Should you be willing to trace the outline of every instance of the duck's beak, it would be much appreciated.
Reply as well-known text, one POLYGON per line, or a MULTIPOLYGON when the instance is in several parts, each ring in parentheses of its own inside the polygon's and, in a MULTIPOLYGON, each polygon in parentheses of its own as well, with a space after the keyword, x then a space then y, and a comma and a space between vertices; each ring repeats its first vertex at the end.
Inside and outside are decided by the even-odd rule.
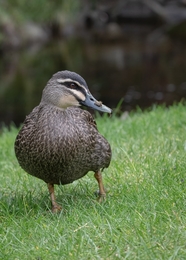
POLYGON ((111 115, 112 111, 109 107, 108 107, 104 105, 103 105, 101 101, 97 101, 90 93, 87 93, 86 98, 84 101, 80 101, 80 104, 91 108, 95 110, 97 110, 103 112, 110 113, 111 115))

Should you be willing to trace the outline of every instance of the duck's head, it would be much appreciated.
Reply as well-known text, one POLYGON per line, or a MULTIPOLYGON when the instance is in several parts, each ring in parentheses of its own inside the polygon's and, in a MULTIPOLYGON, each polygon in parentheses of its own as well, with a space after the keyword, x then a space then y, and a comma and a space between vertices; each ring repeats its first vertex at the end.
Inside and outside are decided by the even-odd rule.
POLYGON ((106 106, 102 104, 102 102, 96 100, 92 95, 89 90, 85 80, 79 75, 77 73, 65 70, 66 71, 60 71, 53 75, 53 76, 48 82, 46 86, 43 91, 42 98, 41 102, 42 102, 56 106, 62 109, 66 109, 67 107, 74 106, 78 106, 83 105, 99 111, 108 113, 112 113, 112 110, 106 106))

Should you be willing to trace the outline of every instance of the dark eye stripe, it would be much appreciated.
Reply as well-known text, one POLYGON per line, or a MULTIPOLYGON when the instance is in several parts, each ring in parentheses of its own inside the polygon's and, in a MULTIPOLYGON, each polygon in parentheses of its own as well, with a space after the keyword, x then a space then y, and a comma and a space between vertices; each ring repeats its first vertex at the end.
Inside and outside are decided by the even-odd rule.
POLYGON ((69 88, 77 89, 77 90, 81 89, 76 83, 72 82, 65 82, 64 85, 69 88), (73 88, 72 86, 73 84, 73 88))

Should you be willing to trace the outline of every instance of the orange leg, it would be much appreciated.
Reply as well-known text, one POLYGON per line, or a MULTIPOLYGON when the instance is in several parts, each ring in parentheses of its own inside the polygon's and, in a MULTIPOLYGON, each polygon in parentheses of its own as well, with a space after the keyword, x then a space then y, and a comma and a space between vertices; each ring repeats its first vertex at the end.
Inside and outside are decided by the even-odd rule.
POLYGON ((47 184, 50 195, 52 206, 52 211, 53 213, 57 213, 57 212, 61 211, 62 207, 61 209, 61 206, 58 205, 55 198, 54 189, 54 184, 49 183, 47 184))
POLYGON ((102 175, 100 171, 99 171, 95 173, 94 176, 96 179, 98 183, 99 189, 99 196, 98 201, 101 202, 106 198, 106 194, 102 179, 102 175))

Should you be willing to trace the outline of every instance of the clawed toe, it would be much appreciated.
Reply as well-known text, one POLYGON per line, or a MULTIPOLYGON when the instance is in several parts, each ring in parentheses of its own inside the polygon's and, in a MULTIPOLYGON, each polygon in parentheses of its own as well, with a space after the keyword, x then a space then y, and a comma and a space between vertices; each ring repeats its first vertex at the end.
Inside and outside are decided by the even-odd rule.
POLYGON ((58 205, 56 205, 52 207, 52 213, 59 213, 62 209, 62 207, 58 205))
POLYGON ((104 202, 105 200, 106 202, 106 194, 105 193, 103 194, 98 194, 97 202, 98 201, 100 203, 104 202))
POLYGON ((106 200, 106 190, 104 194, 103 192, 102 195, 98 189, 97 191, 94 192, 96 193, 94 193, 97 198, 97 201, 100 203, 106 200))

